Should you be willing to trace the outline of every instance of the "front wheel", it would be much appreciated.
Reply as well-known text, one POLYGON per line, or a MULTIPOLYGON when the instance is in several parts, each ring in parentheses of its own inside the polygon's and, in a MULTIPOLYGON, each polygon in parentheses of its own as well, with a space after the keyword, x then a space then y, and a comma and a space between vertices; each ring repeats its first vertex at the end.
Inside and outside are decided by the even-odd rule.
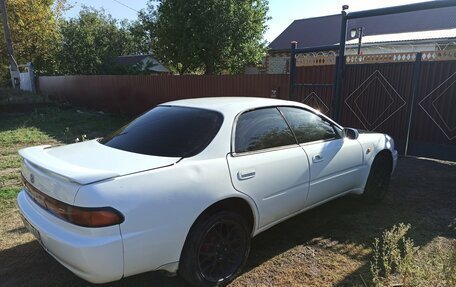
POLYGON ((370 203, 378 203, 383 199, 386 194, 388 190, 391 177, 391 163, 387 155, 381 153, 374 161, 371 167, 370 171, 362 198, 365 202, 370 203))
POLYGON ((240 272, 246 261, 250 250, 250 231, 244 218, 236 213, 228 211, 221 211, 199 221, 192 227, 184 247, 179 268, 180 275, 191 284, 197 286, 224 286, 234 279, 240 272))

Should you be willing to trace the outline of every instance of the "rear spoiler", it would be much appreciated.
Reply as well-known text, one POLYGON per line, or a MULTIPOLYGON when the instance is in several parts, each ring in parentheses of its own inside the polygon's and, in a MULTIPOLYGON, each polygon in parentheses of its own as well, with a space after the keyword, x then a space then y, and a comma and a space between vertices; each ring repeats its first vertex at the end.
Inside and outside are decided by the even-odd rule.
POLYGON ((61 160, 47 153, 46 149, 50 149, 51 145, 41 145, 22 149, 18 151, 19 155, 25 160, 25 162, 30 164, 34 167, 47 173, 52 173, 64 178, 69 181, 77 183, 82 185, 91 183, 105 179, 119 176, 119 174, 111 171, 100 170, 96 169, 91 169, 78 166, 72 164, 61 160))

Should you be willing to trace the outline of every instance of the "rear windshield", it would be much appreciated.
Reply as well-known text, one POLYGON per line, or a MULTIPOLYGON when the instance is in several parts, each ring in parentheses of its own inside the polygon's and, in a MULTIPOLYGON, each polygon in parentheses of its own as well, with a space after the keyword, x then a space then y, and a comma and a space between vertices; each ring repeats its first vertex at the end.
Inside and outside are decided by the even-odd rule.
POLYGON ((141 154, 168 157, 191 157, 201 152, 210 143, 217 133, 223 121, 223 117, 220 113, 213 111, 195 108, 171 106, 158 106, 134 120, 111 135, 104 138, 99 141, 103 144, 110 147, 122 150, 141 154))

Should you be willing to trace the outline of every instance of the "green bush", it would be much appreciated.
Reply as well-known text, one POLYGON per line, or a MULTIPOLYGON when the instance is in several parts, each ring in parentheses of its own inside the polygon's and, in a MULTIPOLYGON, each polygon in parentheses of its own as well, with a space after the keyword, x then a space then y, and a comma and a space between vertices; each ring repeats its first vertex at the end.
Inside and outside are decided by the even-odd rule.
POLYGON ((11 85, 11 79, 9 70, 8 66, 0 63, 0 87, 10 87, 11 85))
POLYGON ((399 223, 390 229, 383 232, 381 239, 375 238, 373 245, 373 257, 370 263, 370 268, 372 280, 371 285, 376 287, 405 286, 456 286, 456 240, 451 241, 450 244, 432 244, 433 247, 420 249, 414 245, 413 239, 405 237, 410 228, 410 224, 399 223))
POLYGON ((395 225, 389 230, 384 231, 381 240, 375 237, 374 244, 374 249, 373 260, 371 263, 372 282, 374 286, 406 285, 414 274, 415 270, 415 262, 414 257, 418 250, 418 248, 414 246, 413 240, 405 237, 406 234, 410 228, 409 224, 400 223, 399 225, 395 225))

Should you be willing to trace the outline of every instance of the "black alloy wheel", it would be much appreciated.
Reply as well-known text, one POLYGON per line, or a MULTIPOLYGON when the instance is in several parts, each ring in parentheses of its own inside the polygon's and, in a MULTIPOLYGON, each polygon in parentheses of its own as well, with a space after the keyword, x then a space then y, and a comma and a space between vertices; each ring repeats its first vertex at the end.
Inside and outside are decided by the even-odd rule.
POLYGON ((387 155, 381 154, 373 161, 366 185, 365 190, 362 196, 363 200, 368 203, 377 203, 381 201, 385 196, 388 190, 390 182, 391 176, 391 169, 389 160, 387 157, 387 155))
POLYGON ((246 261, 250 248, 250 231, 245 221, 239 214, 227 211, 222 211, 211 216, 197 223, 191 230, 183 251, 179 272, 188 282, 196 286, 224 286, 233 280, 240 272, 246 261))

